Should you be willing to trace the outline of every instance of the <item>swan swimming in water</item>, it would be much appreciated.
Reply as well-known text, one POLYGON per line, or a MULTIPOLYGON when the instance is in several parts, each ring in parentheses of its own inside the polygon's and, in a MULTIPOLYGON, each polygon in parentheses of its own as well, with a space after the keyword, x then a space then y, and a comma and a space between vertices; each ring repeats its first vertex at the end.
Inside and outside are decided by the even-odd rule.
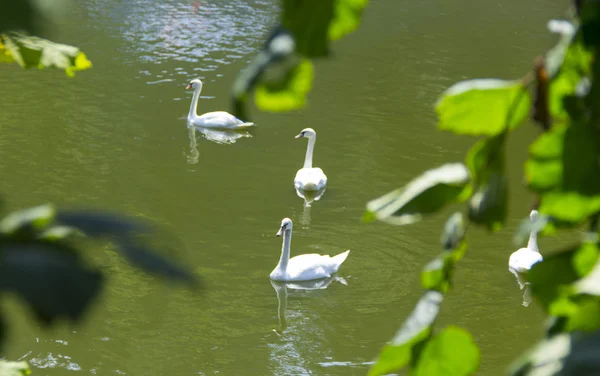
POLYGON ((327 278, 337 271, 348 255, 350 250, 344 252, 332 257, 328 255, 312 254, 305 254, 294 257, 290 259, 290 253, 292 229, 292 220, 288 218, 284 218, 281 223, 281 227, 276 235, 279 236, 283 235, 283 240, 282 253, 278 264, 270 275, 271 279, 277 281, 304 281, 327 278))
MULTIPOLYGON (((527 247, 521 248, 510 255, 508 265, 509 263, 509 270, 516 276, 521 289, 525 286, 525 284, 520 275, 529 271, 535 263, 543 261, 543 258, 539 251, 537 243, 537 232, 540 231, 533 227, 530 232, 530 235, 527 247)), ((537 210, 532 210, 530 214, 530 219, 533 224, 539 217, 539 214, 537 210)))
POLYGON ((297 171, 294 181, 295 188, 305 191, 318 191, 324 188, 327 183, 327 178, 321 168, 315 167, 312 166, 313 153, 316 137, 316 132, 311 128, 305 128, 294 138, 299 139, 304 137, 309 139, 303 168, 297 171))
POLYGON ((194 79, 187 85, 186 90, 194 88, 194 91, 189 113, 187 118, 188 122, 196 126, 208 128, 237 129, 243 129, 256 125, 251 122, 244 122, 233 115, 223 111, 219 111, 209 112, 199 116, 197 114, 197 105, 203 85, 202 81, 199 79, 194 79))

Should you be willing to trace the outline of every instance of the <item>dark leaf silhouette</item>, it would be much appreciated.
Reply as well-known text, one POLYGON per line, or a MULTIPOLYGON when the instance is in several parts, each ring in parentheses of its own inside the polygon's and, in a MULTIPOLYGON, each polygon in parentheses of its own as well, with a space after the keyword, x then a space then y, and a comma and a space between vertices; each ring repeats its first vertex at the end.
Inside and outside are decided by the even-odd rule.
POLYGON ((165 258, 160 255, 153 252, 149 249, 133 243, 126 239, 121 239, 117 241, 118 243, 118 250, 130 263, 146 271, 147 272, 164 276, 172 280, 179 280, 192 283, 196 282, 195 276, 182 268, 174 265, 165 258))
POLYGON ((50 325, 56 319, 65 317, 74 321, 80 319, 85 310, 97 295, 102 286, 103 278, 100 272, 87 268, 80 260, 76 253, 64 251, 63 247, 52 243, 32 242, 3 244, 0 254, 0 291, 13 292, 23 298, 32 308, 36 316, 43 324, 50 325))
POLYGON ((76 227, 89 236, 96 237, 121 236, 137 233, 147 233, 151 230, 150 226, 146 223, 125 217, 122 215, 96 211, 57 211, 56 220, 68 226, 76 227))

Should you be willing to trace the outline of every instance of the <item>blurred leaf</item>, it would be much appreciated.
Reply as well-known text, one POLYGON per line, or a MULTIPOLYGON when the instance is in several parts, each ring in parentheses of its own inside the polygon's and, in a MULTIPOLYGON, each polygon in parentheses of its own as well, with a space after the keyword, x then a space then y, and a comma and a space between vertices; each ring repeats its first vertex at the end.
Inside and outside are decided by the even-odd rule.
POLYGON ((425 289, 438 291, 444 295, 450 288, 451 282, 450 280, 452 276, 454 264, 454 260, 451 253, 446 251, 428 263, 424 268, 421 274, 421 284, 425 289))
POLYGON ((443 295, 436 291, 427 291, 421 299, 409 317, 404 323, 390 343, 383 348, 376 363, 373 365, 368 374, 370 376, 376 376, 388 374, 399 370, 409 364, 413 357, 418 358, 418 354, 414 353, 417 347, 429 338, 433 326, 439 312, 441 303, 443 299, 443 295))
POLYGON ((160 275, 172 280, 180 280, 194 284, 196 280, 195 276, 181 267, 175 265, 167 259, 144 247, 123 239, 117 240, 119 246, 118 248, 121 254, 133 265, 149 273, 160 275))
POLYGON ((306 102, 306 97, 311 89, 313 78, 313 66, 309 59, 303 59, 299 64, 287 71, 284 77, 274 80, 270 80, 263 79, 256 89, 255 94, 255 100, 257 107, 264 111, 277 112, 282 112, 296 110, 304 107, 306 102))
POLYGON ((10 53, 6 48, 2 41, 2 35, 0 35, 0 63, 10 63, 14 62, 14 60, 10 54, 10 53))
POLYGON ((566 287, 578 279, 579 276, 574 268, 573 258, 579 246, 570 247, 565 250, 544 256, 544 260, 535 264, 528 273, 527 279, 531 283, 532 293, 538 298, 540 302, 546 310, 555 299, 559 298, 566 287))
POLYGON ((0 232, 6 234, 11 235, 20 230, 40 229, 48 225, 54 218, 56 211, 52 205, 43 205, 35 207, 21 210, 13 212, 4 217, 0 222, 0 232))
POLYGON ((17 362, 2 360, 0 360, 0 375, 5 376, 23 376, 30 375, 31 371, 27 362, 23 361, 17 362))
POLYGON ((4 44, 6 48, 10 53, 12 58, 23 68, 29 68, 36 67, 40 68, 53 67, 63 69, 70 76, 74 76, 76 71, 85 70, 91 68, 91 62, 86 58, 85 54, 75 47, 63 44, 60 44, 36 37, 13 33, 10 35, 3 35, 4 44))
POLYGON ((345 35, 352 32, 360 25, 362 13, 368 3, 368 0, 335 0, 334 16, 329 27, 328 34, 330 40, 334 41, 339 39, 345 35))
POLYGON ((590 65, 593 55, 582 44, 579 37, 570 44, 565 52, 563 61, 555 75, 551 77, 549 88, 549 109, 551 114, 557 119, 562 120, 567 119, 569 115, 567 110, 565 101, 568 97, 577 95, 577 88, 581 81, 590 75, 590 65))
POLYGON ((87 235, 93 237, 131 236, 138 234, 149 233, 152 229, 149 223, 117 214, 98 211, 72 211, 60 210, 56 215, 56 220, 64 225, 79 229, 87 235))
POLYGON ((293 34, 296 45, 296 51, 308 58, 323 57, 329 55, 329 43, 328 36, 329 26, 334 14, 334 0, 283 0, 282 5, 281 24, 293 34))
POLYGON ((436 111, 439 117, 438 128, 459 134, 472 135, 486 135, 490 136, 497 135, 508 129, 514 129, 527 118, 531 105, 531 98, 527 90, 520 81, 508 81, 496 79, 479 79, 475 80, 463 81, 448 88, 441 96, 436 103, 436 111))
POLYGON ((433 213, 450 203, 464 201, 470 192, 468 184, 470 179, 468 169, 461 163, 447 164, 446 165, 427 171, 404 187, 391 192, 367 203, 367 212, 364 218, 368 219, 373 217, 397 225, 404 225, 414 223, 422 219, 422 215, 433 213))
POLYGON ((444 230, 441 238, 441 242, 443 249, 447 250, 451 250, 458 247, 461 243, 465 235, 466 227, 463 216, 461 212, 454 212, 449 218, 446 222, 444 226, 444 230))
POLYGON ((494 232, 500 230, 503 226, 506 220, 508 201, 508 183, 505 175, 496 174, 492 174, 489 178, 488 182, 478 188, 469 201, 469 219, 475 223, 485 225, 487 229, 494 232))
POLYGON ((80 319, 86 309, 102 287, 102 277, 100 272, 86 268, 81 262, 75 252, 53 243, 30 242, 26 243, 8 243, 2 244, 0 255, 0 291, 10 291, 14 292, 27 301, 40 321, 47 325, 59 318, 65 317, 74 320, 80 319))
MULTIPOLYGON (((574 269, 580 277, 586 276, 594 269, 594 265, 596 265, 598 260, 599 249, 597 243, 583 243, 579 249, 576 252, 573 258, 573 265, 574 269)), ((600 270, 596 272, 600 272, 600 270)))
POLYGON ((526 164, 526 175, 528 183, 531 189, 541 193, 541 201, 539 210, 560 221, 575 223, 579 223, 589 216, 600 211, 600 166, 596 158, 600 153, 600 131, 588 123, 578 123, 571 126, 555 126, 548 132, 541 135, 530 147, 530 158, 526 164))
POLYGON ((38 235, 38 238, 50 241, 54 241, 64 239, 71 235, 80 233, 78 230, 72 227, 64 226, 53 226, 45 230, 38 235))
POLYGON ((8 0, 0 0, 0 33, 11 31, 26 31, 32 33, 38 33, 40 30, 39 25, 40 21, 40 13, 34 5, 33 0, 22 0, 18 1, 8 0))
POLYGON ((473 181, 477 184, 484 184, 492 173, 500 172, 504 172, 504 164, 505 154, 504 149, 505 145, 506 133, 501 133, 499 135, 479 140, 469 151, 465 159, 465 162, 471 174, 473 181))
POLYGON ((585 272, 588 271, 588 274, 574 284, 574 289, 576 293, 600 296, 600 262, 597 262, 598 252, 598 248, 597 244, 586 244, 579 248, 578 253, 581 253, 580 259, 573 263, 577 270, 585 272), (582 264, 585 262, 589 262, 593 260, 594 264, 582 264))
POLYGON ((444 375, 461 376, 474 374, 478 369, 480 358, 480 353, 478 348, 469 332, 461 328, 454 326, 448 326, 443 330, 428 341, 422 351, 413 374, 415 376, 444 375))
POLYGON ((571 339, 569 334, 560 334, 542 341, 522 356, 512 365, 509 373, 513 376, 523 376, 527 375, 534 376, 543 376, 558 375, 562 367, 561 360, 567 357, 571 350, 571 339))

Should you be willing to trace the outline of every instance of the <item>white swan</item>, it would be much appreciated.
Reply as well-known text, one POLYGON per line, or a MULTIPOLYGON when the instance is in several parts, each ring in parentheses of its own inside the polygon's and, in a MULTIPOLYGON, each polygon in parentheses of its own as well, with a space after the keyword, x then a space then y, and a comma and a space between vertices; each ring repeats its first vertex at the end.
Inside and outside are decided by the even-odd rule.
MULTIPOLYGON (((518 275, 515 273, 524 273, 530 270, 532 266, 538 262, 543 261, 543 258, 539 251, 537 243, 537 235, 538 229, 532 228, 527 246, 526 248, 521 248, 510 255, 509 260, 509 269, 515 276, 516 274, 522 289, 523 286, 518 275)), ((530 219, 532 223, 539 217, 537 210, 532 210, 530 214, 530 219)))
POLYGON ((312 163, 315 140, 316 140, 316 132, 310 128, 305 128, 294 138, 299 139, 306 136, 309 140, 303 168, 297 171, 294 181, 295 188, 307 191, 318 191, 324 188, 327 183, 327 178, 321 168, 316 167, 312 168, 312 163))
POLYGON ((280 229, 276 235, 280 237, 283 233, 283 240, 282 253, 278 264, 270 275, 271 279, 277 281, 304 281, 327 278, 337 271, 348 255, 350 250, 344 252, 332 257, 328 255, 312 254, 305 254, 294 257, 290 259, 290 250, 292 230, 292 220, 288 218, 283 218, 280 229))
POLYGON ((245 122, 230 114, 224 111, 218 111, 206 113, 200 116, 197 115, 197 105, 203 85, 202 81, 199 79, 194 79, 187 85, 186 89, 195 88, 189 113, 187 118, 188 122, 196 126, 210 128, 238 129, 242 129, 254 126, 254 123, 250 122, 245 122))

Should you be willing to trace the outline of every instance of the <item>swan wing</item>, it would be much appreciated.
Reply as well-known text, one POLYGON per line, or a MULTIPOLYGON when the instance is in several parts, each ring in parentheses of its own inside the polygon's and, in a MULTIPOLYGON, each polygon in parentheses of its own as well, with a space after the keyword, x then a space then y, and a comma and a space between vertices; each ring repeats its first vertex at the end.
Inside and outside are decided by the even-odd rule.
POLYGON ((509 268, 521 273, 523 273, 531 269, 534 264, 538 262, 543 261, 542 255, 538 252, 533 251, 527 248, 521 248, 510 255, 509 260, 509 268))
POLYGON ((249 127, 254 125, 254 123, 246 122, 239 119, 233 115, 227 112, 223 111, 216 111, 210 112, 197 117, 193 121, 195 125, 206 127, 233 128, 244 128, 249 127))
POLYGON ((329 255, 311 254, 305 254, 297 256, 290 259, 287 266, 286 273, 290 280, 308 280, 328 277, 338 269, 339 265, 329 255))
POLYGON ((322 169, 317 167, 318 168, 303 168, 298 171, 294 179, 295 187, 299 189, 306 190, 318 190, 323 188, 327 183, 327 178, 322 169))

